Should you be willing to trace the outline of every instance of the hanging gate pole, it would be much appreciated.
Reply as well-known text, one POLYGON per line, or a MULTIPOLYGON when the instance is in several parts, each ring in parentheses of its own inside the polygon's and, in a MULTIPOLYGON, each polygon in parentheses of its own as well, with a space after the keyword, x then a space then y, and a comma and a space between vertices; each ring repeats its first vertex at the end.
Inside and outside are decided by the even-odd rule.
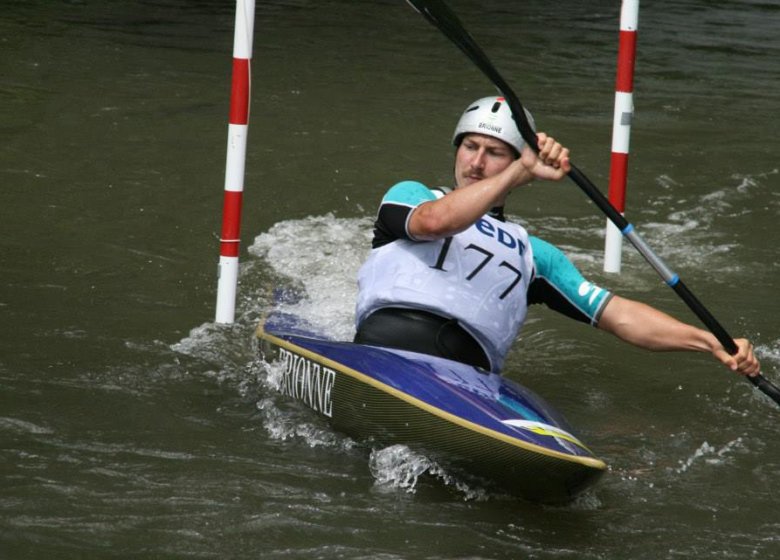
MULTIPOLYGON (((638 25, 639 0, 623 0, 621 10, 615 100, 613 123, 612 150, 608 197, 613 206, 622 214, 625 210, 625 199, 631 122, 634 110, 633 99, 633 85, 636 48, 636 37, 638 25)), ((622 233, 611 221, 607 219, 604 261, 604 271, 618 273, 621 269, 622 253, 622 233)))
POLYGON ((232 74, 223 209, 223 217, 220 242, 219 276, 215 319, 217 323, 233 323, 235 315, 235 306, 238 278, 241 209, 242 203, 249 111, 252 44, 255 4, 254 0, 237 0, 236 5, 232 74))

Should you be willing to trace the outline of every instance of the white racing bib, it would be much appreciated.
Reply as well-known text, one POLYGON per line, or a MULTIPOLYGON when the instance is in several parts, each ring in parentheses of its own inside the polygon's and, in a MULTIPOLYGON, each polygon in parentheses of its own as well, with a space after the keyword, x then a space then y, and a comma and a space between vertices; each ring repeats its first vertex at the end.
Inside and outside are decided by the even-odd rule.
POLYGON ((492 370, 498 372, 527 314, 527 291, 533 269, 533 255, 527 232, 520 226, 485 216, 463 232, 448 238, 426 242, 417 242, 401 239, 372 250, 358 274, 359 293, 355 318, 358 324, 375 310, 385 307, 406 307, 425 310, 454 319, 480 343, 490 360, 492 370))

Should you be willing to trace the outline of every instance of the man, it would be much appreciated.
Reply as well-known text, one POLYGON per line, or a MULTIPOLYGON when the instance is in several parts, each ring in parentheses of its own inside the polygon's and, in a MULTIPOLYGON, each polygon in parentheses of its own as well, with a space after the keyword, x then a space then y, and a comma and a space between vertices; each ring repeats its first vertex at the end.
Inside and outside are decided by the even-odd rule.
POLYGON ((559 180, 570 170, 569 151, 544 133, 538 133, 538 156, 522 139, 505 100, 499 96, 479 99, 466 109, 456 127, 452 142, 455 146, 455 189, 430 189, 416 181, 404 181, 393 186, 383 198, 376 221, 371 253, 359 272, 355 342, 404 349, 440 356, 498 373, 524 321, 529 304, 542 303, 577 320, 587 322, 630 343, 646 349, 706 351, 734 371, 744 375, 757 375, 761 369, 749 341, 737 339, 738 353, 732 357, 710 332, 681 322, 645 304, 617 296, 585 280, 573 264, 555 246, 528 234, 522 227, 505 221, 503 209, 508 193, 536 179, 559 180))

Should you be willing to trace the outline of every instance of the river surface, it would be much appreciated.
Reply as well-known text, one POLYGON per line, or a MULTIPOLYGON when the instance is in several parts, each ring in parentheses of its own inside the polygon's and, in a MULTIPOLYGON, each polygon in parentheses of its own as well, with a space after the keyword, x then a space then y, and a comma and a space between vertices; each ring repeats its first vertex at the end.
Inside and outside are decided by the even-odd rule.
MULTIPOLYGON (((470 100, 493 93, 492 86, 457 49, 402 1, 272 0, 257 5, 237 321, 232 327, 213 324, 235 6, 217 0, 3 0, 0 32, 0 557, 10 559, 66 558, 581 559, 780 558, 780 412, 776 405, 705 355, 651 353, 631 348, 597 331, 535 307, 504 371, 554 404, 610 468, 598 485, 567 507, 537 506, 465 485, 406 448, 372 449, 332 431, 319 417, 271 391, 252 335, 276 285, 296 285, 308 295, 297 310, 339 337, 351 337, 356 270, 366 254, 374 212, 386 187, 403 178, 444 185, 451 181, 453 123, 470 100)), ((658 0, 641 4, 627 209, 628 217, 731 333, 753 339, 766 377, 780 383, 780 174, 777 154, 780 107, 780 4, 775 0, 658 0)), ((604 190, 608 182, 619 2, 452 0, 451 5, 544 129, 571 147, 574 162, 604 190)), ((691 322, 696 319, 638 255, 627 246, 621 275, 602 273, 604 218, 572 182, 533 185, 511 196, 507 212, 531 231, 561 246, 590 279, 621 294, 645 301, 691 322)))

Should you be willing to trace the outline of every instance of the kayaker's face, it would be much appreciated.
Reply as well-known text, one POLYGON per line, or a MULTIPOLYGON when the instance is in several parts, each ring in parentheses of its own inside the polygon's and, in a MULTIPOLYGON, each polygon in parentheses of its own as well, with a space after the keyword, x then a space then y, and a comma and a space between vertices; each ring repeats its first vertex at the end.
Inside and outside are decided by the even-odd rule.
POLYGON ((455 163, 455 188, 463 187, 493 176, 507 168, 515 160, 515 153, 509 145, 496 138, 480 134, 473 133, 465 136, 456 152, 455 163))

